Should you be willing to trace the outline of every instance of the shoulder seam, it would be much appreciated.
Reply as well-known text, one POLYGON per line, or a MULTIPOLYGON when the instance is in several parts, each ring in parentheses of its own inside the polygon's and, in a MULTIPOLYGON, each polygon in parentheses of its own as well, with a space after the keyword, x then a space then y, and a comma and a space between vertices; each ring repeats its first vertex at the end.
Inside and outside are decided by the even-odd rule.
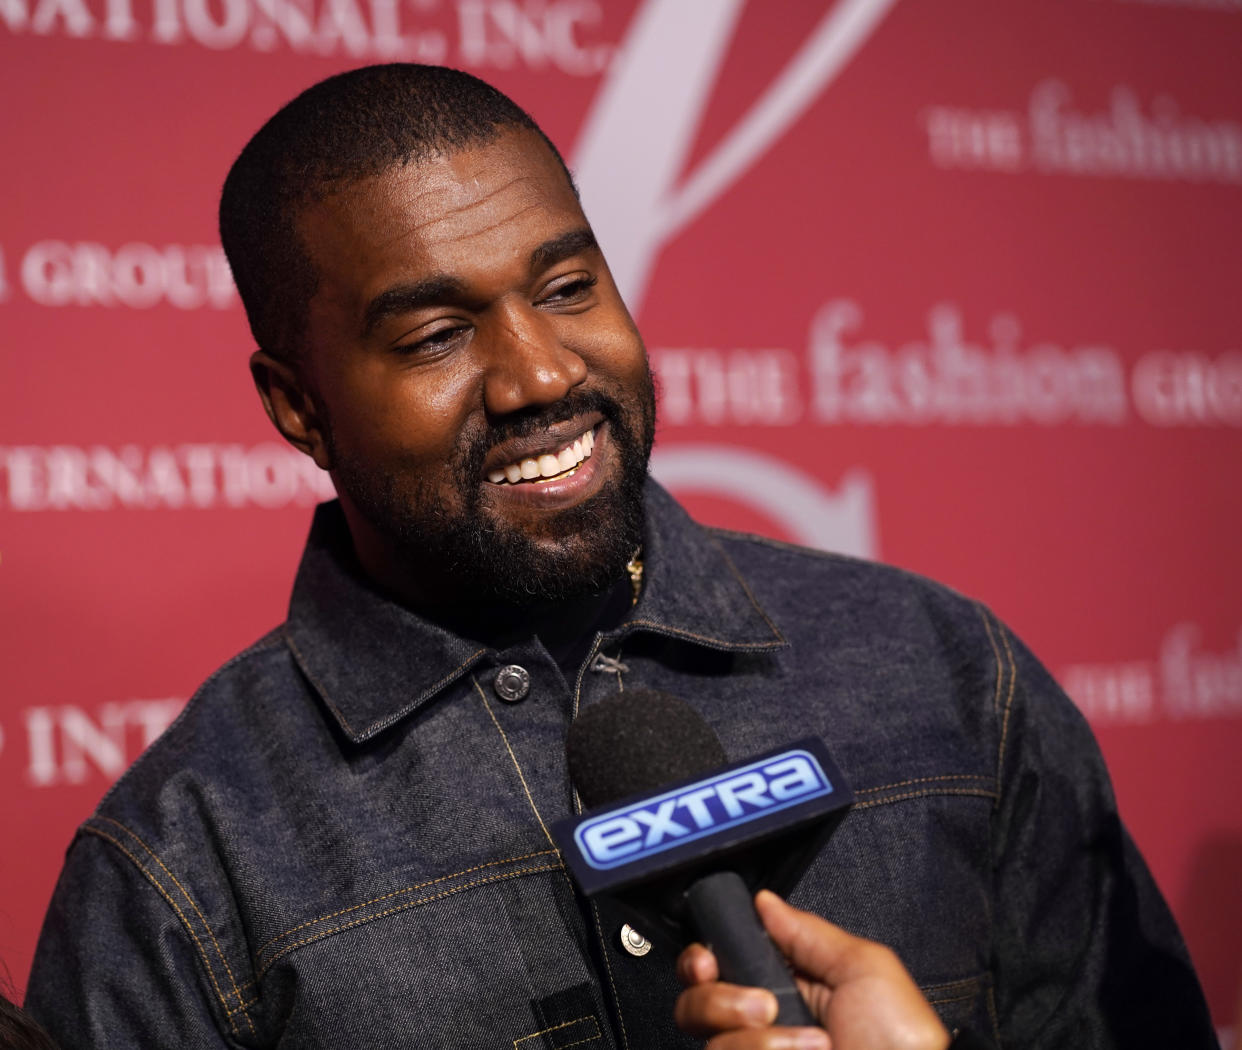
POLYGON ((241 1034, 234 1015, 240 1013, 252 1036, 257 1033, 246 1009, 249 1004, 245 1000, 215 935, 198 905, 181 883, 146 843, 124 825, 109 818, 99 818, 115 827, 118 833, 129 837, 150 856, 176 887, 200 920, 226 974, 238 1005, 232 1010, 229 1005, 229 994, 222 989, 215 969, 204 944, 187 915, 174 898, 171 891, 151 868, 112 832, 99 827, 89 821, 82 826, 81 833, 90 834, 112 845, 131 862, 172 908, 194 944, 228 1025, 237 1036, 241 1034))
POLYGON ((1000 794, 1003 788, 1002 777, 1009 724, 1018 674, 1016 663, 1005 627, 988 608, 976 601, 975 606, 981 619, 996 665, 996 677, 992 705, 994 717, 999 721, 998 741, 995 762, 995 780, 997 787, 996 806, 1000 805, 1000 794), (1005 654, 1002 658, 1002 645, 1005 654))
POLYGON ((720 542, 718 536, 713 536, 712 541, 721 556, 725 561, 731 573, 746 595, 756 613, 760 616, 778 641, 787 647, 789 643, 757 600, 748 583, 720 542))

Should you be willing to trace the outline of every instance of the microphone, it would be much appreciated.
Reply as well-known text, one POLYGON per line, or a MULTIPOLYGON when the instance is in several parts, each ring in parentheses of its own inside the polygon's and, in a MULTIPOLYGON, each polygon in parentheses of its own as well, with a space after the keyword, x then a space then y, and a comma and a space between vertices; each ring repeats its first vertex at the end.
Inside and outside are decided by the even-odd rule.
POLYGON ((586 708, 570 726, 567 753, 570 776, 587 812, 555 823, 552 832, 581 890, 589 896, 607 893, 684 942, 692 930, 716 955, 723 981, 769 989, 778 997, 778 1025, 816 1025, 781 954, 769 939, 753 906, 753 894, 764 885, 786 894, 855 800, 821 741, 811 738, 731 764, 714 732, 690 705, 665 693, 631 689, 586 708))

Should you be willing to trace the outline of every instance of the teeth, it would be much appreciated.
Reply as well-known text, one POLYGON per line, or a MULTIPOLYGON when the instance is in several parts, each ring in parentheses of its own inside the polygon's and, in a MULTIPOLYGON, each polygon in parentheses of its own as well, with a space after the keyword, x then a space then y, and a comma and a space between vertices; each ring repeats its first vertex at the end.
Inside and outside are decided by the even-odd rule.
POLYGON ((508 483, 515 484, 521 481, 554 477, 572 470, 592 454, 594 445, 593 430, 589 430, 557 453, 546 453, 536 457, 529 457, 493 470, 488 473, 488 481, 494 484, 508 483))

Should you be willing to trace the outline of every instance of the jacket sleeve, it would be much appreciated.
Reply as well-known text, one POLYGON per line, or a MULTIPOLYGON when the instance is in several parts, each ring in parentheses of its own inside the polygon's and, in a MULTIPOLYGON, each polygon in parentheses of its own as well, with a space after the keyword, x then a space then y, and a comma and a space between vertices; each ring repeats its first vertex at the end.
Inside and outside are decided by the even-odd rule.
POLYGON ((184 1050, 216 1050, 243 1045, 252 1031, 241 990, 228 972, 197 906, 173 874, 118 833, 110 839, 91 833, 89 821, 71 846, 40 935, 25 1002, 26 1009, 47 1028, 62 1050, 145 1047, 184 1050))
POLYGON ((997 716, 999 798, 994 827, 996 1021, 1002 1046, 1052 1048, 1213 1048, 1218 1045, 1201 989, 1174 919, 1121 820, 1101 754, 1086 721, 1037 660, 998 624, 993 638, 1001 666, 997 716))

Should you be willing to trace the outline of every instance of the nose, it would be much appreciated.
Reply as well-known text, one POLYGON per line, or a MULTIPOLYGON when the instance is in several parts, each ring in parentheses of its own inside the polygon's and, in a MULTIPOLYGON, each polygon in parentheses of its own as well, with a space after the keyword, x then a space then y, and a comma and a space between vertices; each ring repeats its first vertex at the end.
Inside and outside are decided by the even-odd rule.
POLYGON ((553 404, 564 398, 572 388, 584 382, 587 376, 587 366, 582 357, 564 345, 551 318, 542 314, 533 306, 509 308, 499 312, 487 340, 488 358, 484 383, 484 404, 489 414, 502 415, 528 408, 553 404))

